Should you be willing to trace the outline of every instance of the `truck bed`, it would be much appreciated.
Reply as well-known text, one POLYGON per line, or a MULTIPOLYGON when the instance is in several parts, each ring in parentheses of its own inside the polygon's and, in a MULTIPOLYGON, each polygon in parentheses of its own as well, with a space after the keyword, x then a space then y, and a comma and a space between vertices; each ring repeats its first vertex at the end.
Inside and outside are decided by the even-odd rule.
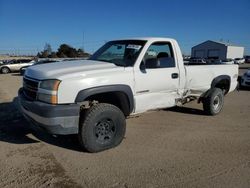
POLYGON ((238 65, 185 65, 186 79, 185 88, 186 90, 190 90, 190 95, 198 95, 198 96, 210 89, 213 79, 219 76, 224 75, 230 76, 231 80, 231 85, 229 91, 229 92, 234 90, 237 86, 238 70, 238 65))

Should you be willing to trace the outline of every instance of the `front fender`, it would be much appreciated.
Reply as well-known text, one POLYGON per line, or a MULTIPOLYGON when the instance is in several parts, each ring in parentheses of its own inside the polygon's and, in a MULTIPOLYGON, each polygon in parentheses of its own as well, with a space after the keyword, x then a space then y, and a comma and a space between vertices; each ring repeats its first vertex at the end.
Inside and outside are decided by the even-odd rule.
POLYGON ((76 97, 75 101, 76 103, 81 102, 82 102, 85 100, 89 97, 93 95, 104 93, 113 92, 122 92, 126 95, 129 102, 129 107, 130 113, 133 111, 134 107, 134 100, 133 93, 129 85, 124 85, 118 84, 120 85, 112 85, 100 86, 86 89, 79 91, 76 97))

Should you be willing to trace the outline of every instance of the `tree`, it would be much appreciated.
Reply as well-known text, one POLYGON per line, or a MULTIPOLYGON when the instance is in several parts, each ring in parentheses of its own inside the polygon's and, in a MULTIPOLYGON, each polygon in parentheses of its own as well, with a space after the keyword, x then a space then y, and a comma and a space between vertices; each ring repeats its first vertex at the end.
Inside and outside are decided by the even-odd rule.
POLYGON ((44 50, 38 53, 37 56, 38 57, 42 58, 46 58, 50 57, 53 52, 50 44, 46 43, 44 47, 44 50))
POLYGON ((57 52, 52 52, 49 56, 49 58, 58 58, 57 54, 55 53, 57 52))
POLYGON ((44 58, 48 58, 49 54, 48 51, 44 50, 46 51, 42 51, 41 54, 41 56, 39 57, 44 58))
POLYGON ((83 57, 89 57, 90 55, 83 50, 79 48, 80 49, 76 49, 67 44, 61 44, 57 51, 58 52, 53 52, 50 44, 46 43, 43 51, 39 52, 37 55, 37 57, 42 58, 65 58, 70 57, 68 58, 83 57))
POLYGON ((77 52, 75 48, 73 48, 70 46, 66 44, 64 44, 60 45, 60 46, 57 53, 59 57, 63 55, 63 54, 67 57, 77 57, 77 52))
POLYGON ((88 57, 91 55, 89 54, 85 52, 84 53, 84 49, 83 51, 80 47, 77 51, 77 57, 88 57))
POLYGON ((36 56, 39 58, 41 57, 41 53, 39 51, 36 56))
POLYGON ((51 45, 47 43, 46 42, 44 49, 44 53, 45 51, 49 54, 47 55, 51 55, 52 51, 51 45))
POLYGON ((67 58, 67 56, 62 52, 58 52, 56 53, 57 57, 62 58, 67 58))

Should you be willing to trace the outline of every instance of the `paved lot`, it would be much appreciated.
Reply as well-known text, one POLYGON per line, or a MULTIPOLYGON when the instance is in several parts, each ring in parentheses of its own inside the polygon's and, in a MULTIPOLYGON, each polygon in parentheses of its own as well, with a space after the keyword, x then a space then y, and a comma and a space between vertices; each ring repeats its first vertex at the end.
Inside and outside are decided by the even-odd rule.
POLYGON ((250 91, 246 90, 229 94, 225 99, 225 105, 222 113, 214 117, 204 115, 200 104, 192 103, 182 108, 177 108, 147 113, 137 118, 128 119, 126 137, 119 147, 96 154, 85 153, 81 151, 75 137, 66 136, 55 138, 45 133, 30 128, 28 124, 17 111, 13 100, 21 83, 22 76, 14 74, 0 76, 0 187, 103 187, 221 187, 230 188, 241 187, 250 188, 250 91))

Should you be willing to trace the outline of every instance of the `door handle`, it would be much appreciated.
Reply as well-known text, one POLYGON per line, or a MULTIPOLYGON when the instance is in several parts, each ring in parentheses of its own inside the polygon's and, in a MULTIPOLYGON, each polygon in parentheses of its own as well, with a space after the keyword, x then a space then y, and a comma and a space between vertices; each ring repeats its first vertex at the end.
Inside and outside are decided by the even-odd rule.
POLYGON ((171 79, 177 79, 179 77, 178 73, 172 73, 171 77, 173 78, 171 79))

